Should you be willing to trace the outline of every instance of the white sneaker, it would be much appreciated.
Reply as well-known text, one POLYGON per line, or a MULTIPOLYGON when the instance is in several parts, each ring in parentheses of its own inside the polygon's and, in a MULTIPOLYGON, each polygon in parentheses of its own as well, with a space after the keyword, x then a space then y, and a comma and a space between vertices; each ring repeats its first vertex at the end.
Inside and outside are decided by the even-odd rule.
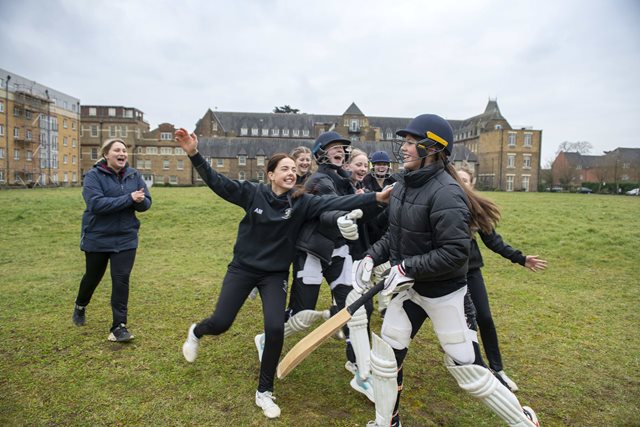
POLYGON ((265 341, 265 334, 263 333, 255 336, 254 340, 258 353, 259 362, 260 360, 261 362, 264 349, 265 341))
POLYGON ((502 370, 497 372, 497 373, 508 386, 512 392, 515 392, 519 390, 519 389, 516 383, 508 377, 504 371, 505 370, 502 370))
POLYGON ((345 364, 345 369, 351 373, 351 374, 356 375, 358 371, 357 364, 353 362, 347 361, 345 364))
POLYGON ((374 393, 372 385, 369 378, 362 380, 357 372, 353 378, 350 382, 351 387, 355 390, 365 395, 371 402, 375 403, 374 393))
POLYGON ((188 331, 188 335, 182 347, 182 351, 184 356, 187 361, 191 363, 195 361, 197 357, 198 350, 199 344, 199 340, 193 332, 196 326, 196 322, 190 326, 188 331))
POLYGON ((539 427, 540 425, 537 417, 535 411, 531 408, 527 406, 523 406, 522 408, 525 415, 536 427, 539 427))
POLYGON ((260 407, 263 411, 264 415, 268 418, 276 418, 280 416, 281 411, 278 405, 273 401, 276 399, 273 395, 271 391, 266 391, 261 393, 256 391, 255 399, 256 405, 260 407))

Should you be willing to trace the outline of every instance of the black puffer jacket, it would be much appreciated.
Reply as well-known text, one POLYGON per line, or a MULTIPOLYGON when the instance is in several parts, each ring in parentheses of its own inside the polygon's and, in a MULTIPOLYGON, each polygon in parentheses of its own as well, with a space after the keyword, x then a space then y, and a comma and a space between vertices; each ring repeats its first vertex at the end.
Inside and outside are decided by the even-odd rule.
POLYGON ((368 253, 372 256, 376 265, 388 260, 394 265, 404 261, 406 274, 415 279, 414 289, 421 295, 429 297, 440 297, 465 286, 471 237, 469 227, 470 215, 464 191, 445 170, 442 162, 437 162, 426 167, 400 175, 397 183, 393 189, 388 209, 389 217, 389 229, 383 238, 373 245, 368 253))
MULTIPOLYGON (((494 229, 489 235, 480 231, 476 232, 480 237, 487 248, 507 259, 508 259, 513 263, 517 263, 524 266, 526 261, 526 256, 520 251, 508 245, 494 229)), ((469 270, 477 269, 483 267, 483 259, 475 235, 471 242, 469 264, 469 270)))

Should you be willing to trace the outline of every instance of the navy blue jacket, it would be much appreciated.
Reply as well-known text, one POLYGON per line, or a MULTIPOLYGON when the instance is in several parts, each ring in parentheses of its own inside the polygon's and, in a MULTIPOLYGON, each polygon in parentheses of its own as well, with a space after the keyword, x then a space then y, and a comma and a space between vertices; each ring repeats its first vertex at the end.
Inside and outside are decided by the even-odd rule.
POLYGON ((102 160, 95 165, 84 177, 83 192, 86 208, 83 214, 80 247, 85 252, 118 252, 137 248, 140 223, 135 214, 136 211, 141 212, 148 210, 152 202, 150 194, 142 177, 136 169, 126 166, 117 174, 111 169, 106 166, 106 161, 102 160), (145 194, 145 200, 136 204, 131 197, 131 193, 143 187, 145 194))
POLYGON ((198 153, 189 159, 206 184, 221 198, 239 206, 245 211, 245 215, 239 224, 233 259, 231 264, 255 272, 288 272, 295 253, 295 243, 305 222, 318 217, 324 210, 347 210, 377 206, 374 193, 341 197, 329 196, 315 196, 305 193, 296 198, 291 195, 296 192, 295 188, 279 196, 272 192, 270 185, 234 180, 228 178, 212 169, 203 157, 198 153))
MULTIPOLYGON (((526 262, 526 256, 520 251, 512 247, 502 240, 502 238, 494 229, 490 234, 486 234, 480 230, 476 231, 487 248, 509 260, 513 263, 517 263, 524 266, 526 262)), ((484 265, 482 256, 475 235, 471 242, 469 264, 469 270, 478 269, 484 265)))

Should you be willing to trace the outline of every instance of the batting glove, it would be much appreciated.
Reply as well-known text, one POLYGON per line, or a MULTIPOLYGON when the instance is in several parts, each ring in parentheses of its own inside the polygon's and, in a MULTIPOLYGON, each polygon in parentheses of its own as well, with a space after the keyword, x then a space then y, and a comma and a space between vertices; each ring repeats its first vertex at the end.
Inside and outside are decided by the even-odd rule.
POLYGON ((404 268, 404 262, 391 267, 389 274, 385 280, 384 285, 384 289, 380 292, 384 296, 388 296, 395 292, 396 293, 409 288, 413 285, 415 279, 406 276, 404 268))
POLYGON ((352 286, 357 292, 361 294, 363 293, 373 286, 371 279, 372 273, 374 266, 373 260, 369 255, 364 258, 353 263, 352 270, 352 286))
POLYGON ((361 209, 356 209, 347 214, 343 216, 338 218, 337 223, 340 232, 345 239, 350 240, 357 240, 359 237, 357 225, 356 220, 362 217, 363 213, 361 209))

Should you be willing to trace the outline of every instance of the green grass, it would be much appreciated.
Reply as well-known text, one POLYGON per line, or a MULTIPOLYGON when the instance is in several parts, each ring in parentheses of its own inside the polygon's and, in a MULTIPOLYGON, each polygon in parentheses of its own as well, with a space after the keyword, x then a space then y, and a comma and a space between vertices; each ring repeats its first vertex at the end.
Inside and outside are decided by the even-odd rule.
MULTIPOLYGON (((103 279, 87 312, 88 322, 84 328, 73 327, 70 318, 78 284, 84 268, 84 257, 79 248, 80 221, 84 206, 79 189, 0 190, 0 325, 0 426, 122 425, 361 426, 374 417, 373 405, 349 388, 350 377, 343 367, 344 345, 331 339, 282 381, 277 381, 275 393, 283 412, 279 420, 267 421, 253 402, 259 368, 252 338, 263 329, 260 300, 246 302, 231 330, 220 337, 203 339, 198 360, 192 365, 183 360, 180 349, 189 324, 211 314, 232 250, 241 209, 221 201, 206 188, 153 188, 153 209, 139 216, 142 222, 140 246, 132 277, 129 324, 137 339, 127 345, 108 343, 110 279, 103 279)), ((484 193, 502 207, 504 217, 498 229, 507 242, 529 254, 537 254, 549 261, 548 271, 534 274, 484 249, 485 275, 506 369, 522 390, 517 394, 521 402, 536 409, 543 426, 640 426, 640 350, 639 315, 640 197, 537 193, 484 193)), ((459 389, 442 364, 442 353, 427 322, 412 344, 405 365, 405 391, 402 397, 403 426, 494 426, 503 424, 486 407, 459 389)), ((328 288, 323 286, 321 306, 328 306, 328 288)), ((373 329, 379 332, 380 318, 374 315, 373 329)), ((299 336, 284 343, 287 351, 299 336)))

